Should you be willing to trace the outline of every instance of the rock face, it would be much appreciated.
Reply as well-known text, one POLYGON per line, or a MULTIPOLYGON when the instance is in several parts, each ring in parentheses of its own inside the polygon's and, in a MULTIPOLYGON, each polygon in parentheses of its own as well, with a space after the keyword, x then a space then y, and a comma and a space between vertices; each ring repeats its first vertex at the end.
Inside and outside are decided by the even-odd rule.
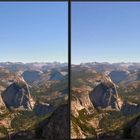
POLYGON ((89 95, 90 99, 94 106, 98 108, 98 107, 102 108, 106 108, 111 109, 120 110, 123 103, 119 97, 118 96, 115 84, 113 83, 109 77, 104 77, 103 81, 98 85, 94 88, 94 89, 89 95))
POLYGON ((78 91, 76 92, 75 90, 76 93, 72 95, 71 104, 71 110, 72 114, 76 117, 78 117, 79 113, 77 112, 83 109, 84 109, 88 112, 86 113, 89 113, 94 110, 94 107, 90 99, 89 98, 89 94, 83 91, 83 93, 78 93, 78 91))
POLYGON ((92 115, 95 110, 95 109, 92 103, 89 98, 89 91, 90 91, 92 90, 87 88, 89 87, 81 87, 79 88, 74 88, 72 89, 71 106, 71 138, 74 139, 84 139, 88 136, 86 135, 91 135, 87 132, 85 132, 85 131, 81 126, 85 124, 86 126, 84 127, 88 127, 90 122, 85 121, 87 122, 86 123, 79 119, 80 117, 81 119, 81 115, 83 116, 90 115, 88 116, 92 115), (80 123, 81 125, 78 124, 80 123))
POLYGON ((5 104, 9 109, 13 108, 17 108, 22 107, 25 109, 32 109, 34 104, 34 102, 30 95, 30 94, 28 86, 24 80, 20 77, 18 77, 15 81, 14 83, 13 83, 8 87, 6 89, 2 94, 2 98, 5 104))
POLYGON ((79 99, 73 95, 72 97, 71 104, 71 110, 72 114, 76 117, 80 116, 79 115, 78 111, 84 109, 84 108, 81 104, 79 99))
POLYGON ((41 124, 40 122, 39 128, 41 128, 40 132, 42 132, 42 134, 41 135, 47 139, 53 140, 56 139, 61 140, 61 139, 65 140, 69 139, 69 119, 68 115, 69 113, 68 109, 68 105, 64 104, 66 105, 62 105, 56 109, 50 117, 42 122, 41 124))
POLYGON ((6 111, 6 107, 5 104, 2 99, 1 94, 0 96, 0 114, 4 113, 6 111))

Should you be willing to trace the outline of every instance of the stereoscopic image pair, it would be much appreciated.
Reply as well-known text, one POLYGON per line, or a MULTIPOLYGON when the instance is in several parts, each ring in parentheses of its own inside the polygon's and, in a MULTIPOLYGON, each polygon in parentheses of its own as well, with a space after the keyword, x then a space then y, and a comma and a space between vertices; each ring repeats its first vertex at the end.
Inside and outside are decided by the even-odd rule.
POLYGON ((50 140, 89 139, 136 139, 140 138, 140 46, 140 2, 96 2, 69 1, 53 2, 18 2, 0 2, 0 139, 7 139, 12 140, 19 139, 43 139, 50 140))

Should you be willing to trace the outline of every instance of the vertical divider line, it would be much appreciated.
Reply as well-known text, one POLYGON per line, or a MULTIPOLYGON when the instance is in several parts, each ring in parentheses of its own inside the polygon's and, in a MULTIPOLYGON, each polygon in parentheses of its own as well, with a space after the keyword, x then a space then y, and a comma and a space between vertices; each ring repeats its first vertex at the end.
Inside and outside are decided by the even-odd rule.
POLYGON ((68 0, 68 84, 69 94, 69 98, 68 102, 69 100, 68 106, 69 110, 68 108, 69 114, 68 113, 69 116, 69 137, 71 140, 71 116, 70 118, 71 114, 71 0, 68 0))

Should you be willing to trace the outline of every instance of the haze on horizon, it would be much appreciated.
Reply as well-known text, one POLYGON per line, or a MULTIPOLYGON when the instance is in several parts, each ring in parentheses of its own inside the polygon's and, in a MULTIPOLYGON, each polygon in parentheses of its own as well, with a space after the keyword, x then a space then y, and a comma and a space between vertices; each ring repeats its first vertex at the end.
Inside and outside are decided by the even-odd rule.
POLYGON ((68 20, 67 9, 67 2, 0 2, 0 58, 0 62, 21 62, 25 63, 34 62, 52 62, 56 61, 61 62, 68 62, 68 36, 67 38, 68 32, 68 23, 67 18, 68 20))
POLYGON ((124 62, 140 62, 140 54, 139 56, 140 48, 140 11, 140 2, 72 2, 72 48, 72 59, 71 57, 72 64, 77 64, 89 62, 107 62, 111 63, 124 62))
POLYGON ((115 61, 117 62, 113 61, 115 62, 107 61, 109 62, 105 61, 84 61, 86 62, 73 63, 71 64, 76 65, 78 65, 88 63, 107 63, 111 64, 120 63, 128 64, 135 63, 139 63, 140 65, 140 61, 136 62, 138 61, 130 61, 132 62, 124 61, 115 61))
POLYGON ((43 61, 45 62, 41 61, 29 61, 25 62, 24 60, 24 62, 20 61, 0 61, 0 63, 21 63, 25 64, 30 63, 41 63, 39 64, 44 63, 44 64, 47 63, 67 63, 69 62, 65 62, 53 61, 43 61))

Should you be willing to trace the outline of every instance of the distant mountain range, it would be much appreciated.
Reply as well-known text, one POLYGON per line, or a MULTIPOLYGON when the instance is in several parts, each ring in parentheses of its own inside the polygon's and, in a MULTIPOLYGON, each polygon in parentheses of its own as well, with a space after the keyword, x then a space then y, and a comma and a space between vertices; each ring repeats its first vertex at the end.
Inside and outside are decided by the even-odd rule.
POLYGON ((47 63, 43 62, 45 63, 37 62, 29 63, 15 62, 16 63, 10 62, 0 62, 0 67, 9 69, 10 71, 15 72, 21 70, 21 71, 26 70, 40 70, 45 71, 56 68, 60 69, 64 67, 67 67, 68 65, 67 63, 53 62, 54 63, 45 62, 47 63))
POLYGON ((121 70, 127 70, 131 71, 138 70, 140 69, 140 63, 134 63, 136 62, 130 63, 129 62, 127 63, 122 62, 118 63, 114 63, 102 62, 103 63, 97 62, 90 62, 88 63, 82 63, 78 65, 72 64, 72 67, 78 67, 85 68, 83 67, 88 68, 92 68, 92 70, 95 70, 99 72, 106 71, 121 70))

